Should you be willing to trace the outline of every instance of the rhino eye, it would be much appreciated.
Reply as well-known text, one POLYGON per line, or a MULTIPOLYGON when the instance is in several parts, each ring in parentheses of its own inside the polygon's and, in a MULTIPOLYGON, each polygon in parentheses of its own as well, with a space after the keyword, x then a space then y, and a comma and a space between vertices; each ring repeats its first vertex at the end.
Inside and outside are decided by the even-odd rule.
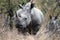
POLYGON ((18 16, 21 17, 21 15, 18 16))
POLYGON ((27 20, 27 18, 23 18, 26 20, 27 20))

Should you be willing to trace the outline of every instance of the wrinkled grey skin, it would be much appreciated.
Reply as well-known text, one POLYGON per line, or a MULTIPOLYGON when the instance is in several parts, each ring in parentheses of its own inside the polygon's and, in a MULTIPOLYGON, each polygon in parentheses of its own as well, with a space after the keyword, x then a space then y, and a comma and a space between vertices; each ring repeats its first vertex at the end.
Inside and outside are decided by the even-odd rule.
POLYGON ((31 22, 31 27, 27 27, 32 29, 34 34, 36 34, 38 31, 44 19, 44 15, 43 15, 42 11, 37 8, 34 7, 30 8, 31 4, 32 3, 27 3, 26 5, 21 8, 22 9, 17 10, 16 15, 17 13, 16 17, 16 21, 17 19, 16 24, 20 26, 19 27, 25 28, 29 25, 30 25, 31 22), (29 4, 29 5, 28 6, 28 4, 29 4))

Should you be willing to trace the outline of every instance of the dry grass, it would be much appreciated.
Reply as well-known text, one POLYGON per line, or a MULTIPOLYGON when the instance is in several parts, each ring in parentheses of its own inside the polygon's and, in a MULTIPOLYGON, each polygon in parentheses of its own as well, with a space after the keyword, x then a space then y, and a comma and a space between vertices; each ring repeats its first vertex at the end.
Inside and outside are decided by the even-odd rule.
POLYGON ((46 22, 47 24, 48 17, 46 15, 48 15, 48 16, 50 15, 46 13, 45 17, 46 17, 45 20, 47 21, 45 21, 37 34, 38 35, 28 35, 30 34, 24 35, 20 33, 19 35, 16 28, 14 26, 13 30, 10 30, 9 27, 3 27, 2 25, 4 20, 2 20, 4 19, 0 17, 0 40, 59 40, 60 36, 60 35, 59 35, 55 33, 56 34, 48 33, 44 33, 46 32, 45 28, 46 22), (50 35, 51 35, 51 36, 50 37, 50 35))

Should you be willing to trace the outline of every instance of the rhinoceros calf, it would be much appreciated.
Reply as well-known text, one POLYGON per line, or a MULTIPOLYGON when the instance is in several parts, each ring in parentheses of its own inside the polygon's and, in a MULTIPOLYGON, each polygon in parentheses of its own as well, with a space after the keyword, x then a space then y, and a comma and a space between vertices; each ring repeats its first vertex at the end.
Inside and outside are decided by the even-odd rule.
POLYGON ((50 19, 47 25, 46 26, 47 32, 52 32, 53 33, 57 31, 57 28, 59 28, 58 24, 57 20, 58 21, 57 19, 59 18, 56 16, 50 16, 50 19))
MULTIPOLYGON (((21 29, 19 28, 24 28, 22 29, 28 28, 28 30, 32 30, 34 35, 35 34, 38 32, 38 31, 44 19, 44 15, 43 15, 42 11, 37 8, 35 8, 33 3, 29 3, 29 5, 26 5, 22 7, 21 5, 21 9, 17 10, 16 14, 16 18, 17 22, 16 20, 17 28, 21 29), (29 25, 30 25, 30 26, 29 27, 29 25)), ((27 4, 28 4, 28 3, 27 2, 27 4)))

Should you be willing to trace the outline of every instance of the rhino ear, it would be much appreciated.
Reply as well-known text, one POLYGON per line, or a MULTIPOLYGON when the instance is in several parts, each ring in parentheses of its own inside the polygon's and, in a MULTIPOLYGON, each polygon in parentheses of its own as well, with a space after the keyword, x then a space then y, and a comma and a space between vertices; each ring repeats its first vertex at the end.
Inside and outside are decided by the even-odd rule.
POLYGON ((17 12, 16 14, 16 19, 17 17, 17 12))
POLYGON ((31 5, 30 9, 32 9, 34 7, 34 3, 31 3, 31 5))
POLYGON ((32 0, 27 0, 29 2, 32 0))
POLYGON ((59 16, 55 16, 55 21, 58 17, 59 16))
POLYGON ((57 19, 59 15, 59 12, 55 17, 55 19, 57 19))
POLYGON ((49 18, 52 19, 52 16, 50 14, 49 18))
POLYGON ((19 8, 23 9, 23 6, 20 4, 18 4, 19 8))

